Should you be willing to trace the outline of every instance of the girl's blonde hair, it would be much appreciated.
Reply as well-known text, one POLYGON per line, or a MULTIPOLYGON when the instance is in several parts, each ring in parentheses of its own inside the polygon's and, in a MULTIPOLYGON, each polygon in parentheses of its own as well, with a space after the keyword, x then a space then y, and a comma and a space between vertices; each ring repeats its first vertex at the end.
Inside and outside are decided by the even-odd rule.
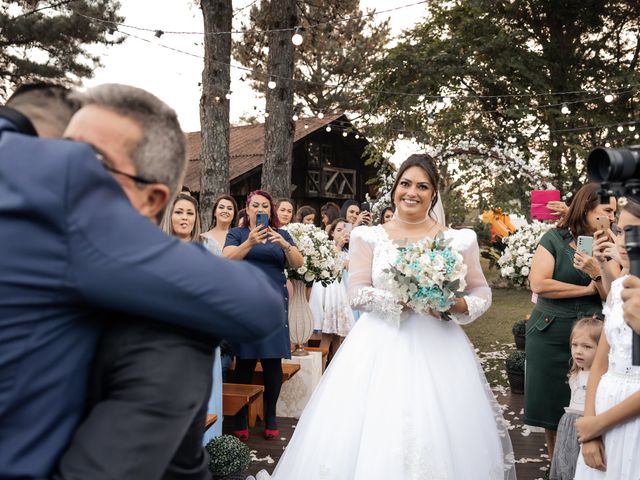
MULTIPOLYGON (((575 333, 579 330, 586 330, 589 336, 597 345, 601 336, 603 325, 603 320, 594 314, 592 317, 585 317, 575 322, 572 329, 569 341, 570 346, 572 344, 575 333)), ((570 369, 567 376, 570 378, 578 374, 581 369, 572 357, 570 369)))

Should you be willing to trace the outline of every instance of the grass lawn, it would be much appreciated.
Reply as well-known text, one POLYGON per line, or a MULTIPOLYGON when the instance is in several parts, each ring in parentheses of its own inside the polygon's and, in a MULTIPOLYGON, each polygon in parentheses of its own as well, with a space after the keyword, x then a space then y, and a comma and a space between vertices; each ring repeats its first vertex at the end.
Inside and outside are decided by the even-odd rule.
MULTIPOLYGON (((527 290, 513 289, 493 289, 493 300, 491 308, 479 319, 463 328, 477 350, 491 386, 501 385, 507 386, 506 374, 504 372, 504 360, 509 352, 515 349, 513 336, 511 331, 512 325, 516 320, 523 318, 532 311, 531 292, 527 290)), ((494 270, 489 270, 486 261, 482 259, 483 268, 489 283, 498 278, 500 274, 494 270)))

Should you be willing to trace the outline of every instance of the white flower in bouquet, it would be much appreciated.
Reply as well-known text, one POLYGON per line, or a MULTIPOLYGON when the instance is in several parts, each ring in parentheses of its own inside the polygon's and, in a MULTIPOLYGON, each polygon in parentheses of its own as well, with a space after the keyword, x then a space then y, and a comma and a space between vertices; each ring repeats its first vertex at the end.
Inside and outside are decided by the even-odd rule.
POLYGON ((541 237, 551 228, 555 226, 552 224, 535 221, 530 224, 525 225, 516 232, 503 240, 506 247, 498 261, 500 269, 501 276, 508 279, 516 285, 526 286, 531 267, 533 256, 541 237))
POLYGON ((449 320, 449 316, 445 312, 454 305, 457 297, 461 296, 466 284, 465 277, 468 270, 461 254, 449 246, 449 241, 440 233, 433 241, 426 240, 417 242, 398 249, 398 255, 390 267, 384 270, 391 275, 391 291, 400 301, 418 313, 427 314, 432 310, 444 313, 441 318, 449 320))
POLYGON ((335 245, 324 231, 310 224, 293 223, 283 227, 291 236, 304 259, 304 265, 296 269, 287 268, 287 278, 301 280, 308 284, 319 282, 326 286, 340 279, 342 271, 342 263, 335 245))

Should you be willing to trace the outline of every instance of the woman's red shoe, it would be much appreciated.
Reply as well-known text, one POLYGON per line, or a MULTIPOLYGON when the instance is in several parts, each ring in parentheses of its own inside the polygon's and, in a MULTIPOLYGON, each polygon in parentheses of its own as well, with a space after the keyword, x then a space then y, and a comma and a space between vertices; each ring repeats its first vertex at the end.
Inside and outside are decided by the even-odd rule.
POLYGON ((269 429, 265 429, 264 432, 264 438, 268 440, 276 438, 280 436, 280 430, 276 429, 275 430, 269 429))
POLYGON ((248 428, 243 430, 237 430, 232 432, 234 436, 243 441, 245 441, 249 439, 249 432, 248 428))

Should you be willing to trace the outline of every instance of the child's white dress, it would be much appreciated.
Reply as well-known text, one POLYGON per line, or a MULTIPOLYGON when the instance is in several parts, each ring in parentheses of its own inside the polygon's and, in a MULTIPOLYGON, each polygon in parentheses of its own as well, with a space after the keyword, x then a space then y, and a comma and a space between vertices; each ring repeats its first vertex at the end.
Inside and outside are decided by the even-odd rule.
MULTIPOLYGON (((603 375, 599 383, 596 396, 596 415, 613 407, 632 395, 640 391, 640 366, 633 366, 631 361, 632 329, 624 322, 621 295, 625 276, 612 283, 610 295, 603 312, 605 316, 604 333, 610 346, 608 371, 603 375)), ((632 420, 614 427, 603 435, 607 470, 603 472, 586 466, 582 454, 578 458, 575 480, 640 480, 640 417, 632 420)))
MULTIPOLYGON (((326 334, 334 334, 339 336, 346 337, 355 323, 354 316, 349 303, 344 275, 340 281, 335 281, 324 288, 320 282, 314 283, 310 300, 310 304, 314 319, 314 329, 319 330, 326 334)), ((340 252, 341 259, 345 261, 348 256, 347 252, 340 252)))

